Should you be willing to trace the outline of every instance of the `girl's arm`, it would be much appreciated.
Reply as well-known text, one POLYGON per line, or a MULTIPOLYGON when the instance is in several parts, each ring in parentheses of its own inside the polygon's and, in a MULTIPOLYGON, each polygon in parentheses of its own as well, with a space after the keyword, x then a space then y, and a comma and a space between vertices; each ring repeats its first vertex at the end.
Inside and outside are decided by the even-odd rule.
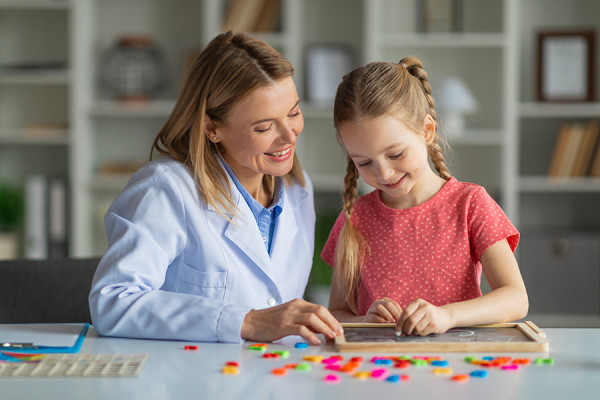
POLYGON ((528 309, 528 299, 524 283, 516 260, 506 239, 492 245, 482 254, 481 261, 484 272, 492 291, 482 297, 437 307, 423 300, 416 300, 405 308, 397 324, 396 330, 413 335, 425 335, 433 333, 442 333, 453 327, 478 325, 505 322, 521 319, 526 316, 528 309))
POLYGON ((330 292, 329 309, 332 315, 340 322, 350 322, 360 323, 364 322, 383 323, 395 323, 401 315, 402 310, 399 304, 395 301, 388 298, 384 298, 374 301, 365 316, 357 315, 352 312, 346 301, 346 292, 343 286, 340 273, 338 268, 334 268, 331 288, 330 292))

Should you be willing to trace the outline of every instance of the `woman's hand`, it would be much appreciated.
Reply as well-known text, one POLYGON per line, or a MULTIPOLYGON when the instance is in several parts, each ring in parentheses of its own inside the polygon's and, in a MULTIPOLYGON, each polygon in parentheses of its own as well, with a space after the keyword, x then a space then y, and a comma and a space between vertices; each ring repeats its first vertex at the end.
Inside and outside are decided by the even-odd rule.
POLYGON ((395 332, 402 332, 407 335, 416 335, 423 336, 431 334, 440 334, 445 332, 449 329, 453 327, 452 317, 450 312, 442 307, 438 307, 422 299, 417 299, 407 306, 403 311, 396 325, 395 332))
POLYGON ((363 318, 363 322, 368 323, 395 323, 402 313, 402 309, 398 303, 391 299, 384 297, 384 298, 374 301, 363 318))
POLYGON ((331 314, 327 308, 301 299, 295 299, 289 302, 276 306, 259 310, 251 310, 244 319, 241 332, 242 338, 255 341, 273 341, 289 335, 299 335, 314 345, 322 344, 316 333, 320 333, 331 339, 343 333, 343 329, 339 323, 331 314))

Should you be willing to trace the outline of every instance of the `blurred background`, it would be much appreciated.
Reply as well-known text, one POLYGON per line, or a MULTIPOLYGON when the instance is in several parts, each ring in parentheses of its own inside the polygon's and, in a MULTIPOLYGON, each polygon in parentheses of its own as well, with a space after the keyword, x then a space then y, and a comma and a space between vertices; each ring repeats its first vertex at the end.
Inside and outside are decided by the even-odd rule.
MULTIPOLYGON (((319 252, 340 209, 345 159, 335 139, 332 117, 332 102, 338 82, 348 70, 373 60, 398 61, 406 55, 416 55, 424 62, 436 99, 440 130, 453 149, 446 157, 452 173, 458 180, 479 183, 495 198, 523 235, 516 254, 530 295, 530 318, 542 326, 600 326, 600 156, 598 136, 598 48, 596 32, 600 27, 600 2, 591 0, 519 0, 0 0, 0 259, 102 256, 106 247, 103 214, 133 172, 148 160, 152 141, 170 113, 191 61, 213 36, 226 29, 249 31, 279 49, 293 64, 306 125, 297 148, 300 160, 314 182, 317 220, 315 261, 306 297, 326 305, 331 271, 320 259, 319 252)), ((362 183, 362 193, 370 190, 362 183)))

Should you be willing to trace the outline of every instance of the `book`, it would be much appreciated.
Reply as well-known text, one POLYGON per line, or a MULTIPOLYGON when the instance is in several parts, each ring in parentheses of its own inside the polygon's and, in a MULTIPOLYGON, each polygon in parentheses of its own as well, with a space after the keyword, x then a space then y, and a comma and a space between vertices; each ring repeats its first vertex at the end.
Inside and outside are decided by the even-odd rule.
POLYGON ((564 163, 563 163, 561 171, 559 172, 559 176, 564 177, 569 177, 572 173, 577 159, 584 133, 584 128, 582 124, 578 123, 571 125, 569 132, 564 163))
POLYGON ((280 17, 281 4, 281 0, 265 0, 261 11, 259 15, 253 30, 255 32, 269 32, 274 31, 277 27, 280 17))
POLYGON ((589 170, 598 136, 599 128, 598 120, 592 120, 585 125, 580 148, 578 152, 575 164, 571 176, 581 177, 586 176, 589 170))
POLYGON ((244 32, 252 31, 255 27, 266 0, 231 0, 227 8, 222 29, 226 31, 230 30, 235 31, 246 31, 244 32))
POLYGON ((600 138, 596 143, 596 144, 594 148, 594 156, 588 171, 588 175, 592 177, 600 177, 600 138))
POLYGON ((556 141, 554 148, 548 173, 548 175, 552 177, 556 177, 560 176, 560 172, 563 168, 562 166, 564 162, 566 150, 568 139, 570 132, 570 128, 568 124, 564 124, 561 128, 556 141))

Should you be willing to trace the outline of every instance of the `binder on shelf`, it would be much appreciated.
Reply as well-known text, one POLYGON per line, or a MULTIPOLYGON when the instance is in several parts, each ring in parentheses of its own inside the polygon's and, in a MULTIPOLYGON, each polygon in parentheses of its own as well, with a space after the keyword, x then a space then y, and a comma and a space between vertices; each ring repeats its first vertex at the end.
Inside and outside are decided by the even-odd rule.
POLYGON ((25 184, 25 206, 24 247, 24 257, 28 259, 45 259, 48 257, 47 240, 47 179, 45 175, 37 174, 27 176, 25 184))
POLYGON ((50 177, 40 174, 27 176, 25 186, 25 223, 24 258, 31 259, 63 258, 68 256, 68 218, 67 201, 68 197, 66 177, 50 177))
POLYGON ((68 256, 67 239, 68 224, 67 211, 67 186, 66 179, 61 177, 53 177, 49 179, 48 190, 48 258, 64 258, 68 256))

